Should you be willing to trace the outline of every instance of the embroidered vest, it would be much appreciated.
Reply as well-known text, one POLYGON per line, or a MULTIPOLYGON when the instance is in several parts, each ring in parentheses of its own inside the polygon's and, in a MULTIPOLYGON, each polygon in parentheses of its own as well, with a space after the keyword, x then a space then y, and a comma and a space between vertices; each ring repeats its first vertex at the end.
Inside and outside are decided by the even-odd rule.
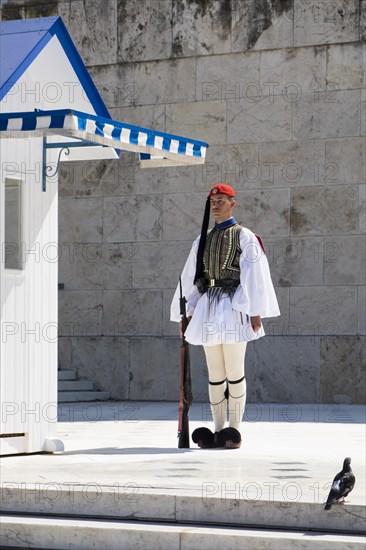
POLYGON ((203 258, 204 266, 204 272, 206 280, 212 279, 240 281, 240 265, 239 263, 241 251, 240 244, 240 238, 241 226, 236 223, 226 229, 220 229, 215 227, 209 231, 207 235, 205 249, 203 258))

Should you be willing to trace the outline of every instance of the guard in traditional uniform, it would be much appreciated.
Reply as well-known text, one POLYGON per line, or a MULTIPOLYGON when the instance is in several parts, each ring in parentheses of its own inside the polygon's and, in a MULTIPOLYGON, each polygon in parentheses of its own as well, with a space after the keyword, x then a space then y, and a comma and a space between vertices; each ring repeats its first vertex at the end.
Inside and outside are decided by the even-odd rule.
MULTIPOLYGON (((186 341, 193 345, 203 345, 207 363, 210 405, 214 426, 214 433, 206 427, 197 428, 192 435, 192 439, 199 447, 206 448, 216 447, 237 448, 241 445, 240 429, 246 401, 245 358, 247 342, 265 336, 261 319, 280 315, 279 309, 263 244, 260 238, 251 231, 237 223, 232 212, 236 205, 234 189, 229 185, 221 183, 212 187, 207 198, 201 234, 194 242, 181 275, 183 294, 188 302, 186 307, 189 324, 185 332, 186 341), (208 231, 210 211, 215 221, 214 227, 208 231)), ((181 320, 179 306, 179 284, 171 303, 171 320, 177 322, 181 320)))

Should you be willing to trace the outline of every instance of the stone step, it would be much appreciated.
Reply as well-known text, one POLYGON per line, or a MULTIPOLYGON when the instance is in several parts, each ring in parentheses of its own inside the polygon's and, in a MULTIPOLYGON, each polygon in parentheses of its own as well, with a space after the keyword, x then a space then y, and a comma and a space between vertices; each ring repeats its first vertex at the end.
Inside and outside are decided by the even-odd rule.
POLYGON ((81 380, 77 379, 76 370, 58 370, 58 403, 92 401, 105 401, 110 399, 110 392, 94 390, 94 384, 91 380, 85 379, 81 380))
POLYGON ((58 370, 58 381, 69 380, 76 380, 76 371, 74 370, 58 370))
POLYGON ((58 402, 61 403, 71 402, 96 401, 105 401, 110 399, 110 392, 106 391, 99 391, 96 390, 92 391, 58 391, 58 402))
POLYGON ((70 391, 83 391, 88 390, 86 391, 94 390, 94 384, 92 381, 88 380, 59 380, 58 385, 58 390, 59 392, 70 391))
POLYGON ((246 528, 300 531, 322 531, 326 533, 338 534, 359 535, 365 533, 365 506, 348 504, 342 505, 334 505, 330 511, 324 511, 324 503, 280 501, 274 500, 238 499, 228 494, 225 498, 216 495, 208 497, 185 491, 178 495, 174 489, 151 489, 140 487, 135 483, 120 484, 116 481, 112 487, 92 483, 88 485, 52 482, 31 484, 3 483, 0 487, 0 500, 2 504, 2 513, 11 515, 24 514, 94 518, 98 517, 107 520, 130 520, 210 526, 219 525, 223 528, 246 528))
POLYGON ((2 547, 13 548, 34 548, 88 550, 92 547, 107 550, 121 550, 135 548, 178 550, 197 548, 201 550, 242 549, 257 550, 267 548, 274 550, 345 550, 364 550, 365 540, 363 536, 301 531, 274 530, 233 527, 203 526, 188 524, 150 523, 141 521, 127 521, 98 519, 19 516, 3 515, 1 519, 1 534, 0 543, 2 547))

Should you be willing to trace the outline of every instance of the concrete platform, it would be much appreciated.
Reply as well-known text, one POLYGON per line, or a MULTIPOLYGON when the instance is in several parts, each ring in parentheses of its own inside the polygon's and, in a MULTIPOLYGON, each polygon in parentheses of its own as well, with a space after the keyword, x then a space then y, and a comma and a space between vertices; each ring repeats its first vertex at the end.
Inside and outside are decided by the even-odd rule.
MULTIPOLYGON (((247 404, 242 432, 243 444, 239 450, 219 449, 203 450, 193 445, 188 449, 177 449, 177 403, 110 402, 59 404, 58 437, 64 441, 65 451, 59 453, 12 456, 2 458, 1 486, 2 516, 1 543, 4 547, 53 548, 92 548, 91 533, 104 537, 104 548, 213 548, 213 535, 221 548, 356 548, 365 544, 366 490, 365 407, 342 405, 247 404), (339 471, 346 456, 351 456, 357 484, 345 505, 335 505, 329 512, 324 511, 324 503, 333 477, 339 471), (80 530, 73 527, 77 519, 80 530)), ((208 404, 194 403, 190 413, 190 430, 203 425, 212 428, 208 404)))

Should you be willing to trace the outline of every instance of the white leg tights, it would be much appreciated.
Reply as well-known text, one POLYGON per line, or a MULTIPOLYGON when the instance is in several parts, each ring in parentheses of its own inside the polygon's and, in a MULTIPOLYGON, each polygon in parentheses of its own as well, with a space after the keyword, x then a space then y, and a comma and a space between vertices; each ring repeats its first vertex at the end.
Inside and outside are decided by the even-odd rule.
POLYGON ((239 430, 244 411, 246 399, 246 382, 244 376, 244 362, 247 342, 241 342, 234 344, 222 344, 215 346, 210 346, 204 347, 208 369, 209 383, 209 395, 211 410, 215 428, 215 431, 219 431, 225 427, 227 412, 227 400, 225 396, 226 382, 228 387, 229 395, 228 401, 229 411, 229 426, 239 430))
POLYGON ((224 428, 227 414, 227 400, 225 396, 226 382, 226 376, 223 351, 221 345, 215 346, 208 346, 204 348, 208 370, 209 386, 209 397, 212 416, 214 422, 215 432, 217 432, 224 428))

